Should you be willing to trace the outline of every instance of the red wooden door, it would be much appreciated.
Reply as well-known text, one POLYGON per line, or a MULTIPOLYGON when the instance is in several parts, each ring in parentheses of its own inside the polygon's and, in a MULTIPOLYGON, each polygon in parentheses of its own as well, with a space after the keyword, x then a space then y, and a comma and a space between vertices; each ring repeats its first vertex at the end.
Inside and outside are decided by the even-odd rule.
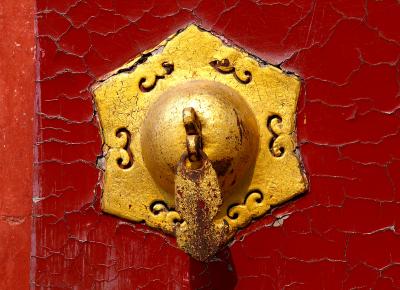
POLYGON ((137 0, 37 0, 36 28, 37 87, 34 204, 32 236, 31 284, 34 289, 362 289, 392 289, 400 287, 400 134, 400 71, 400 3, 395 1, 229 0, 179 0, 173 1, 137 0), (102 172, 96 164, 102 145, 97 118, 89 88, 102 75, 111 71, 192 22, 224 36, 227 40, 272 64, 302 77, 302 88, 297 110, 297 139, 310 184, 310 190, 298 198, 274 209, 265 216, 237 234, 232 242, 207 263, 197 262, 177 248, 174 238, 140 224, 136 224, 102 213, 100 206, 102 172))

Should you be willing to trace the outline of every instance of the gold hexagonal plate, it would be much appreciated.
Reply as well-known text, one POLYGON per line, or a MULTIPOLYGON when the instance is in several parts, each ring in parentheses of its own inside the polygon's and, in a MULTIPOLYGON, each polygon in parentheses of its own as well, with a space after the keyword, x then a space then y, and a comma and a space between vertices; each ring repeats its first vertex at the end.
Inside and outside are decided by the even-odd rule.
POLYGON ((141 126, 151 105, 167 90, 190 80, 207 80, 221 83, 233 89, 243 97, 250 107, 258 122, 260 138, 259 142, 260 146, 251 181, 234 193, 224 197, 223 202, 215 220, 215 224, 229 223, 229 237, 254 218, 262 216, 273 206, 283 202, 306 190, 307 181, 295 151, 295 114, 300 85, 299 79, 292 74, 288 74, 273 66, 262 63, 241 49, 228 44, 216 36, 193 25, 163 41, 156 47, 143 53, 133 60, 107 75, 92 88, 101 126, 104 145, 103 149, 106 161, 102 207, 105 212, 137 222, 144 222, 149 226, 174 234, 176 222, 180 220, 180 214, 174 210, 174 196, 160 188, 152 178, 142 158, 141 143, 141 126))

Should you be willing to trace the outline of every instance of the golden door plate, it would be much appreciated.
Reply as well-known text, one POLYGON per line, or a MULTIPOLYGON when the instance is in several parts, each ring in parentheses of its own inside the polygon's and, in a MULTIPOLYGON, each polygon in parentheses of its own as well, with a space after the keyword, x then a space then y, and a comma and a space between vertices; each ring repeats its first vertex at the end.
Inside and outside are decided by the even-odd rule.
MULTIPOLYGON (((150 108, 162 94, 192 81, 211 82, 221 84, 231 89, 243 98, 254 115, 257 123, 259 137, 258 148, 249 154, 255 155, 254 166, 248 170, 248 178, 239 183, 233 191, 223 196, 223 202, 215 218, 215 224, 228 224, 230 238, 240 228, 244 227, 254 218, 262 216, 273 206, 288 200, 307 189, 307 181, 296 152, 295 129, 296 106, 301 82, 295 75, 286 73, 275 67, 261 62, 241 49, 225 42, 213 34, 192 25, 165 40, 156 47, 144 52, 133 60, 105 76, 92 87, 98 113, 103 141, 103 150, 106 160, 102 200, 102 209, 107 213, 137 222, 144 222, 149 226, 174 235, 176 226, 181 220, 180 214, 175 210, 175 200, 173 192, 167 190, 154 178, 143 158, 143 153, 146 143, 141 138, 146 116, 150 108)), ((169 148, 173 153, 182 154, 182 148, 169 148)), ((176 169, 171 167, 169 175, 173 174, 176 169)))

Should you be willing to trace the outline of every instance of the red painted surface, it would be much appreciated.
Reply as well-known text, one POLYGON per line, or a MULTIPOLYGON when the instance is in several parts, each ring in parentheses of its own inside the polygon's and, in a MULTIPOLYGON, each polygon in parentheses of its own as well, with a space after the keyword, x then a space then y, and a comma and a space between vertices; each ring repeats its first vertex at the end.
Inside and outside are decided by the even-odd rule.
POLYGON ((1 279, 0 290, 29 289, 29 279, 31 227, 32 193, 33 136, 34 93, 34 0, 22 0, 20 1, 0 1, 0 89, 0 162, 1 166, 0 173, 0 275, 1 279))
POLYGON ((370 289, 392 289, 400 287, 400 126, 399 63, 400 47, 400 4, 396 1, 357 1, 224 0, 129 1, 125 0, 60 0, 54 1, 38 0, 38 29, 40 73, 38 147, 37 171, 39 179, 35 213, 35 241, 32 264, 36 289, 186 289, 203 287, 207 289, 370 289), (192 22, 214 31, 265 60, 301 76, 304 81, 298 108, 297 126, 299 146, 311 186, 308 193, 276 209, 238 234, 235 240, 209 263, 194 262, 177 248, 174 239, 141 225, 133 224, 102 213, 99 208, 101 172, 96 168, 96 157, 101 153, 101 140, 88 87, 100 76, 116 68, 142 51, 152 47, 168 36, 192 22))

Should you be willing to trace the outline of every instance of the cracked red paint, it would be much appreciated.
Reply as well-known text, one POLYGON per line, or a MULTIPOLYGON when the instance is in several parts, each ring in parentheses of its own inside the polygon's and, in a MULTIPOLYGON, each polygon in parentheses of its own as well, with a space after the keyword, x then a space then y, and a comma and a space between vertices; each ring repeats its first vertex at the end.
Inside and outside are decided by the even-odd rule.
POLYGON ((38 183, 34 215, 33 282, 37 289, 157 289, 233 289, 342 289, 359 288, 394 289, 400 287, 400 233, 398 227, 400 220, 400 122, 400 71, 400 31, 398 27, 400 8, 398 1, 366 1, 220 0, 133 1, 119 0, 37 0, 37 23, 39 103, 37 111, 38 129, 36 170, 38 183), (310 191, 298 199, 273 210, 270 214, 239 233, 231 244, 207 264, 194 261, 177 248, 174 239, 141 225, 132 224, 102 213, 99 208, 101 173, 96 167, 96 157, 101 153, 101 143, 89 88, 96 78, 114 69, 144 50, 153 47, 168 36, 192 22, 212 30, 267 61, 304 78, 297 120, 299 146, 310 180, 310 191))

